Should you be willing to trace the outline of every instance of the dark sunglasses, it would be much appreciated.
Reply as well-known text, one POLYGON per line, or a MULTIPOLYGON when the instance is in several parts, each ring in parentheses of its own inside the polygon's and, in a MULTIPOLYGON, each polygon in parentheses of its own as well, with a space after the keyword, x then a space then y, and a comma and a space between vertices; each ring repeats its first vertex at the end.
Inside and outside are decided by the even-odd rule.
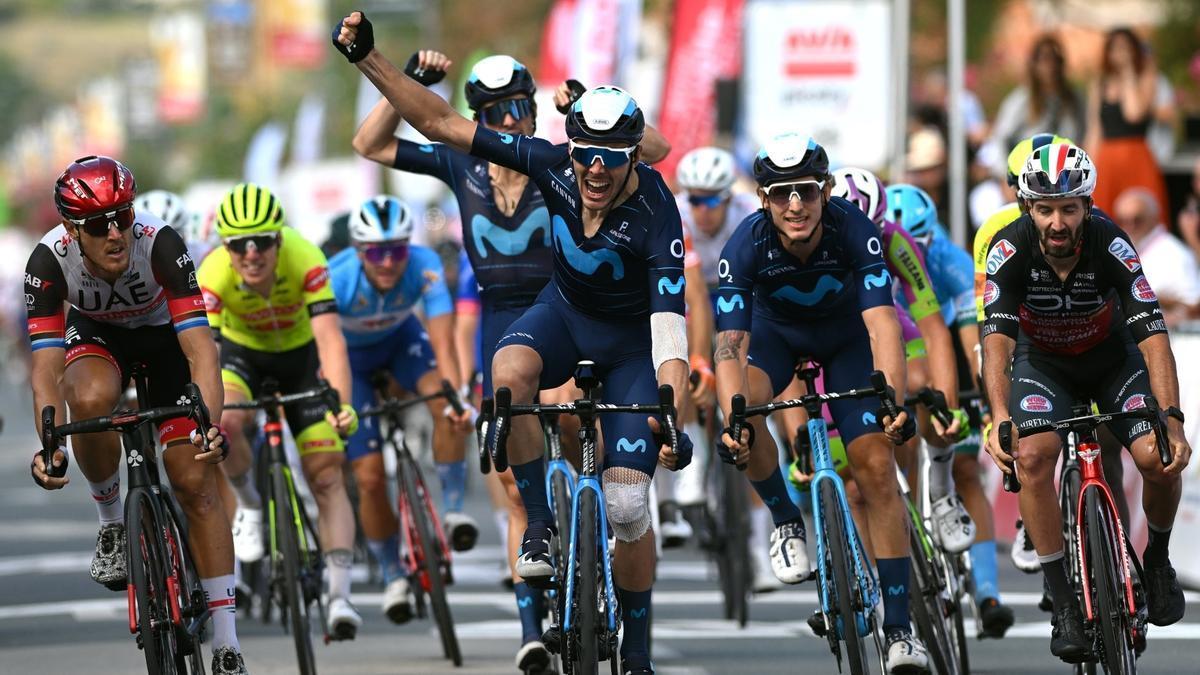
POLYGON ((695 195, 689 194, 687 198, 690 205, 694 207, 704 207, 709 209, 713 209, 717 208, 729 198, 729 192, 723 192, 711 195, 695 195))
POLYGON ((490 126, 500 126, 505 120, 506 115, 511 115, 514 121, 519 121, 532 115, 532 102, 527 98, 519 98, 500 101, 483 107, 479 112, 480 117, 484 123, 490 126))
POLYGON ((572 142, 570 146, 570 154, 573 159, 586 167, 590 167, 598 158, 602 165, 610 169, 622 166, 629 162, 633 153, 637 150, 637 146, 620 148, 585 145, 572 142))
POLYGON ((380 243, 361 246, 357 249, 362 252, 367 262, 371 264, 381 264, 390 257, 394 262, 400 262, 407 259, 409 250, 409 243, 380 243))
POLYGON ((769 203, 778 208, 787 208, 794 196, 799 198, 802 202, 812 203, 818 200, 824 187, 824 181, 811 180, 789 183, 780 183, 769 186, 765 189, 769 203))
POLYGON ((225 245, 234 253, 241 255, 245 255, 252 245, 255 251, 262 252, 269 250, 278 244, 279 240, 277 235, 273 234, 267 234, 263 235, 251 235, 229 238, 224 241, 225 245))
POLYGON ((83 219, 68 219, 71 223, 77 226, 90 236, 100 238, 107 237, 111 226, 115 225, 119 232, 125 232, 134 224, 135 216, 131 203, 112 211, 93 215, 83 219))

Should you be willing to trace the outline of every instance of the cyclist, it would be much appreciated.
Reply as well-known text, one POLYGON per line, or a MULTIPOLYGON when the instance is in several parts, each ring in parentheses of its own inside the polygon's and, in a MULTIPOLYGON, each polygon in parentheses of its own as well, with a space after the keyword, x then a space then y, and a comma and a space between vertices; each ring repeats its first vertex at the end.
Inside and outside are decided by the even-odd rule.
MULTIPOLYGON (((197 272, 211 328, 220 336, 221 374, 227 402, 246 401, 261 393, 264 378, 276 380, 283 394, 317 387, 318 367, 343 401, 336 417, 316 403, 289 406, 285 412, 299 451, 301 467, 319 507, 318 530, 328 576, 328 634, 337 639, 352 639, 362 620, 348 598, 355 524, 343 477, 343 437, 352 434, 359 425, 351 401, 351 381, 346 349, 324 254, 295 230, 285 226, 282 205, 268 189, 243 182, 226 194, 217 209, 216 226, 223 245, 207 257, 197 272)), ((252 454, 245 430, 256 419, 253 411, 225 409, 221 421, 230 434, 231 452, 224 468, 239 504, 234 523, 235 552, 242 562, 253 562, 263 556, 262 500, 252 475, 252 454)))
MULTIPOLYGON (((769 139, 753 164, 763 208, 745 219, 722 251, 715 360, 719 398, 727 418, 732 395, 743 392, 751 405, 769 402, 792 381, 796 362, 810 356, 822 363, 826 387, 838 391, 865 385, 873 362, 902 397, 906 382, 901 332, 892 303, 891 278, 884 263, 878 229, 856 206, 833 196, 826 150, 809 137, 788 132, 769 139)), ((884 595, 884 626, 888 643, 887 663, 890 672, 927 672, 928 660, 924 645, 910 632, 908 590, 910 566, 905 511, 895 474, 893 444, 910 438, 916 429, 905 411, 892 420, 861 401, 843 400, 829 406, 855 470, 856 481, 867 502, 872 544, 882 587, 900 591, 884 595), (877 419, 886 431, 878 434, 877 419)), ((785 583, 797 584, 809 575, 802 514, 789 497, 779 465, 775 443, 761 418, 754 418, 754 448, 748 447, 749 432, 734 440, 726 431, 718 448, 726 461, 747 465, 746 476, 770 509, 776 527, 771 537, 771 563, 778 578, 785 583)))
MULTIPOLYGON (((122 163, 103 155, 77 158, 55 181, 55 203, 63 222, 44 236, 29 257, 24 278, 32 357, 31 383, 35 411, 52 404, 57 412, 56 424, 65 423, 64 398, 74 419, 108 415, 119 405, 134 364, 145 363, 151 384, 148 404, 154 407, 174 405, 188 381, 196 381, 214 418, 222 413, 223 398, 218 373, 217 351, 203 317, 203 300, 196 282, 195 269, 180 236, 156 217, 133 208, 136 190, 133 174, 122 163)), ((159 424, 163 466, 188 521, 190 546, 212 616, 213 672, 222 675, 246 672, 236 634, 232 540, 218 490, 218 468, 228 449, 217 428, 210 431, 206 448, 190 419, 174 419, 159 424)), ((97 508, 101 527, 91 568, 92 579, 117 592, 127 589, 126 542, 120 486, 121 440, 116 433, 77 435, 73 450, 97 508)), ((70 479, 49 477, 39 452, 30 466, 35 481, 45 489, 60 489, 70 479)), ((56 467, 67 464, 66 448, 61 448, 53 460, 56 467)))
MULTIPOLYGON (((414 224, 409 206, 391 196, 379 196, 363 203, 349 218, 349 239, 353 245, 330 258, 330 274, 349 351, 354 406, 360 410, 376 402, 372 376, 381 369, 387 370, 404 389, 422 396, 439 392, 443 379, 458 387, 459 376, 454 343, 452 306, 440 259, 432 249, 410 244, 414 224), (422 302, 427 329, 414 313, 414 304, 422 302)), ((383 610, 393 623, 405 623, 413 614, 411 594, 400 558, 399 524, 390 502, 377 424, 370 418, 348 439, 347 450, 359 492, 359 513, 368 546, 380 564, 385 587, 383 610)), ((456 415, 444 401, 434 400, 428 405, 434 422, 433 445, 436 467, 442 486, 444 524, 455 551, 474 547, 479 528, 463 511, 465 475, 465 432, 471 428, 471 410, 456 415)))
MULTIPOLYGON (((995 422, 1013 419, 1013 450, 1022 484, 1019 507, 1029 535, 1036 547, 1053 604, 1052 653, 1070 663, 1094 659, 1078 605, 1065 570, 1061 524, 1053 472, 1062 450, 1063 437, 1046 433, 1018 440, 1020 427, 1042 422, 1056 410, 1066 413, 1075 401, 1093 398, 1101 411, 1139 408, 1145 395, 1153 393, 1167 411, 1167 433, 1173 461, 1162 467, 1149 423, 1129 421, 1111 424, 1113 433, 1129 448, 1147 486, 1142 495, 1150 535, 1143 556, 1149 622, 1169 626, 1184 614, 1184 599, 1168 557, 1168 543, 1181 491, 1181 474, 1192 452, 1183 434, 1175 363, 1157 299, 1142 273, 1136 251, 1126 235, 1090 203, 1096 180, 1096 168, 1081 147, 1055 142, 1032 152, 1019 175, 1018 197, 1025 215, 996 233, 987 261, 984 336, 984 379, 995 422)), ((995 425, 986 441, 989 453, 1004 473, 1012 472, 1013 457, 1001 451, 995 425)))
POLYGON ((134 207, 138 212, 151 213, 171 227, 183 238, 188 248, 189 255, 198 266, 214 247, 215 243, 213 233, 205 227, 199 215, 189 210, 183 198, 176 194, 165 190, 153 190, 137 196, 134 207))

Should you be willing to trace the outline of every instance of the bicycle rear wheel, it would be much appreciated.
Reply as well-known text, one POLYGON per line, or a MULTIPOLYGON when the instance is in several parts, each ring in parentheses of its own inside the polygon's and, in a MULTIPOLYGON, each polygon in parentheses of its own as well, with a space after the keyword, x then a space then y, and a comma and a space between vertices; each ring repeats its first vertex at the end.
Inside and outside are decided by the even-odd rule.
POLYGON ((557 578, 561 581, 565 576, 569 544, 568 542, 571 528, 572 494, 566 478, 562 473, 556 471, 551 477, 551 496, 557 532, 551 552, 554 562, 557 578))
POLYGON ((1136 673, 1136 658, 1129 627, 1129 617, 1124 598, 1124 585, 1119 575, 1120 563, 1114 543, 1117 533, 1117 526, 1110 511, 1102 503, 1098 494, 1098 488, 1089 488, 1085 497, 1088 560, 1089 574, 1094 595, 1093 609, 1102 644, 1103 669, 1110 675, 1123 675, 1136 673))
POLYGON ((910 594, 912 614, 920 636, 924 642, 934 666, 934 671, 945 675, 955 675, 959 673, 956 647, 952 644, 951 631, 943 606, 943 602, 934 567, 926 557, 919 538, 913 534, 912 567, 910 577, 910 594))
POLYGON ((858 633, 856 612, 861 604, 855 594, 856 584, 851 582, 854 556, 850 548, 836 489, 829 479, 819 480, 819 497, 827 544, 832 556, 830 573, 833 579, 836 604, 838 616, 833 623, 834 630, 840 630, 851 675, 863 675, 869 672, 866 643, 858 633))
POLYGON ((184 525, 186 521, 180 508, 173 498, 166 496, 162 502, 168 537, 166 548, 170 567, 178 585, 178 591, 174 601, 179 603, 181 622, 176 628, 176 639, 179 646, 176 662, 179 673, 205 674, 201 647, 204 625, 207 620, 207 601, 201 585, 199 575, 194 565, 184 525))
POLYGON ((567 598, 566 602, 574 602, 573 613, 578 645, 574 651, 576 662, 573 671, 574 675, 597 675, 599 668, 599 627, 598 578, 601 573, 598 551, 597 525, 598 521, 597 494, 595 490, 583 489, 577 496, 579 504, 578 537, 576 541, 577 563, 576 593, 574 598, 567 598))
POLYGON ((175 629, 170 612, 170 594, 167 587, 168 565, 161 538, 162 523, 152 496, 144 490, 134 490, 127 496, 126 513, 128 570, 131 575, 136 605, 139 644, 142 648, 147 670, 150 675, 164 675, 177 673, 175 629))
POLYGON ((277 545, 273 553, 278 554, 271 564, 282 567, 282 578, 276 573, 272 573, 272 583, 281 593, 281 611, 293 637, 300 675, 315 675, 317 671, 311 637, 311 627, 309 607, 302 587, 301 562, 298 528, 299 517, 293 513, 292 488, 286 467, 276 465, 271 467, 271 477, 272 493, 270 501, 272 512, 272 526, 277 545))
POLYGON ((424 569, 423 582, 427 584, 426 591, 430 599, 435 620, 441 640, 444 656, 452 661, 455 666, 462 666, 462 657, 448 603, 442 569, 444 564, 448 569, 448 562, 443 554, 440 541, 434 531, 434 519, 424 486, 418 474, 419 469, 409 456, 401 459, 398 469, 401 478, 403 494, 409 501, 409 510, 414 522, 422 565, 424 569))

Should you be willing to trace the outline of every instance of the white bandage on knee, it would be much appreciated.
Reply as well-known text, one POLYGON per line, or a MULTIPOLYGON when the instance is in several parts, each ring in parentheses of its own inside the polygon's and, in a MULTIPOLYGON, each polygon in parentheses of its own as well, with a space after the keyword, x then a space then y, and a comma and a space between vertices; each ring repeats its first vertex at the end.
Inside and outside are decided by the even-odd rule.
POLYGON ((688 351, 686 321, 683 315, 672 312, 656 312, 651 314, 650 320, 652 343, 652 359, 656 374, 662 364, 674 358, 688 363, 688 351))
POLYGON ((619 541, 632 542, 639 540, 649 530, 651 523, 651 515, 649 507, 649 497, 650 477, 638 471, 621 467, 615 467, 605 471, 603 488, 608 519, 615 536, 619 541))

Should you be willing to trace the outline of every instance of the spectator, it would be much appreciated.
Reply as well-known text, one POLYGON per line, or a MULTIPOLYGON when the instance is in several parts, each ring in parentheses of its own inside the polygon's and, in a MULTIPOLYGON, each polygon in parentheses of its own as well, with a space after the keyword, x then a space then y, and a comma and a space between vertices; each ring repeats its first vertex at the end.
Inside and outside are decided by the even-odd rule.
POLYGON ((909 136, 906 160, 906 182, 921 188, 931 196, 939 208, 939 222, 946 223, 946 210, 948 206, 946 155, 945 142, 941 133, 936 127, 926 126, 918 129, 909 136))
POLYGON ((1115 222, 1130 236, 1141 260, 1142 269, 1150 286, 1157 295, 1168 325, 1172 327, 1192 315, 1200 304, 1200 269, 1191 250, 1162 224, 1155 195, 1141 186, 1125 189, 1117 198, 1112 212, 1115 222))
POLYGON ((1193 169, 1192 190, 1186 200, 1183 208, 1179 213, 1177 221, 1179 231, 1183 239, 1195 255, 1200 259, 1200 159, 1197 159, 1193 169))
POLYGON ((1176 125, 1178 117, 1175 89, 1165 74, 1160 71, 1156 76, 1156 88, 1153 118, 1147 134, 1147 142, 1160 166, 1169 160, 1174 156, 1176 145, 1176 125))
POLYGON ((1168 205, 1164 179, 1146 140, 1146 135, 1153 116, 1157 83, 1157 70, 1148 52, 1134 33, 1129 28, 1118 28, 1109 32, 1104 43, 1101 73, 1089 92, 1089 128, 1085 144, 1097 169, 1097 185, 1093 196, 1096 206, 1108 212, 1113 208, 1116 197, 1128 188, 1138 186, 1146 188, 1153 194, 1160 212, 1168 205))

